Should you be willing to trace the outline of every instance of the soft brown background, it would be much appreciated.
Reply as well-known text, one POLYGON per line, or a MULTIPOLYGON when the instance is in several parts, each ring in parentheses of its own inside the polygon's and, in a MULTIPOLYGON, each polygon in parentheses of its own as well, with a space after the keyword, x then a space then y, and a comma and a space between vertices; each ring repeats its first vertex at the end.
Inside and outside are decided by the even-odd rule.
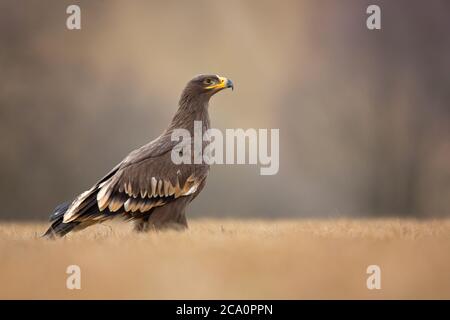
POLYGON ((250 0, 206 1, 45 1, 1 0, 0 8, 0 218, 11 219, 26 218, 45 219, 56 204, 86 189, 133 149, 156 137, 169 122, 184 84, 198 73, 218 73, 234 80, 236 91, 222 93, 211 102, 212 125, 218 128, 280 128, 280 173, 275 176, 260 176, 256 166, 213 166, 206 190, 188 211, 191 216, 237 216, 241 217, 398 215, 441 216, 450 214, 450 38, 449 1, 418 1, 254 1, 250 0), (368 31, 365 26, 367 4, 380 4, 382 8, 382 31, 368 31), (66 6, 79 3, 82 11, 82 31, 70 31, 65 28, 66 6))

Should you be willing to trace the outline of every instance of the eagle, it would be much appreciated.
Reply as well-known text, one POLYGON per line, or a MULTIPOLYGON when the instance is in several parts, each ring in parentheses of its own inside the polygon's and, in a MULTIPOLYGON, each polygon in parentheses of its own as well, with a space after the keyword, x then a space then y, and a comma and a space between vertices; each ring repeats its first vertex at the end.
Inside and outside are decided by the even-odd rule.
MULTIPOLYGON (((172 152, 178 143, 172 136, 175 130, 182 129, 194 136, 194 122, 201 121, 203 133, 210 128, 210 122, 208 110, 210 98, 219 91, 228 88, 234 89, 232 81, 224 77, 216 75, 199 75, 189 81, 182 92, 177 110, 169 126, 158 138, 131 152, 107 174, 90 188, 77 196, 72 200, 58 205, 50 216, 50 226, 43 236, 49 238, 62 237, 72 231, 77 231, 98 223, 117 217, 122 217, 126 221, 135 221, 134 229, 139 232, 151 230, 172 229, 182 230, 188 227, 185 211, 188 204, 197 197, 204 187, 209 170, 209 165, 202 162, 181 163, 177 164, 172 160, 172 152)), ((192 140, 188 143, 195 144, 192 140)))

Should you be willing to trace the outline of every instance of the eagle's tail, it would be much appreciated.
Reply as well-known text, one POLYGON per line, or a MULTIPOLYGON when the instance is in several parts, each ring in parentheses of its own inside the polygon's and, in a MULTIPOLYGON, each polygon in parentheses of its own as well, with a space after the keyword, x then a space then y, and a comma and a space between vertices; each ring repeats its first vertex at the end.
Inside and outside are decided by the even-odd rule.
POLYGON ((63 222, 64 214, 67 211, 71 204, 71 201, 68 201, 57 206, 54 211, 52 215, 50 216, 50 220, 52 223, 48 230, 41 236, 43 237, 53 239, 56 237, 62 237, 75 228, 80 222, 71 222, 65 223, 63 222))

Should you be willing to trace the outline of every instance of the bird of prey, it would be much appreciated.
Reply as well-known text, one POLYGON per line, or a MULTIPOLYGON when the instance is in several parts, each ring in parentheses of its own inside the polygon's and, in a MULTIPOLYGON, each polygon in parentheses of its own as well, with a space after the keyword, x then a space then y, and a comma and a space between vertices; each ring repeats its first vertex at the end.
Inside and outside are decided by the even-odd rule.
POLYGON ((209 169, 209 165, 204 163, 176 164, 172 161, 171 154, 178 141, 172 141, 171 134, 177 129, 183 129, 188 130, 192 137, 194 133, 194 121, 201 121, 203 133, 210 128, 210 122, 208 108, 210 98, 216 93, 227 88, 233 88, 232 80, 216 75, 200 75, 188 82, 180 97, 178 109, 168 127, 159 137, 138 149, 134 150, 107 174, 90 188, 73 199, 56 207, 50 218, 51 225, 43 236, 48 238, 61 237, 72 231, 80 230, 97 223, 119 216, 128 221, 135 220, 135 231, 157 230, 168 228, 183 229, 187 228, 187 221, 185 215, 185 208, 203 189, 209 169))

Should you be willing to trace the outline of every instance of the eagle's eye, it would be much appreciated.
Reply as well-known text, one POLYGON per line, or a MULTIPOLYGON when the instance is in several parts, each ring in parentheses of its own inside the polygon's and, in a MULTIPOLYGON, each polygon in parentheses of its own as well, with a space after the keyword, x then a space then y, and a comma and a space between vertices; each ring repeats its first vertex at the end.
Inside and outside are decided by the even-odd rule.
POLYGON ((204 84, 210 86, 208 85, 212 85, 216 83, 217 82, 213 79, 211 78, 207 78, 204 80, 204 84))

